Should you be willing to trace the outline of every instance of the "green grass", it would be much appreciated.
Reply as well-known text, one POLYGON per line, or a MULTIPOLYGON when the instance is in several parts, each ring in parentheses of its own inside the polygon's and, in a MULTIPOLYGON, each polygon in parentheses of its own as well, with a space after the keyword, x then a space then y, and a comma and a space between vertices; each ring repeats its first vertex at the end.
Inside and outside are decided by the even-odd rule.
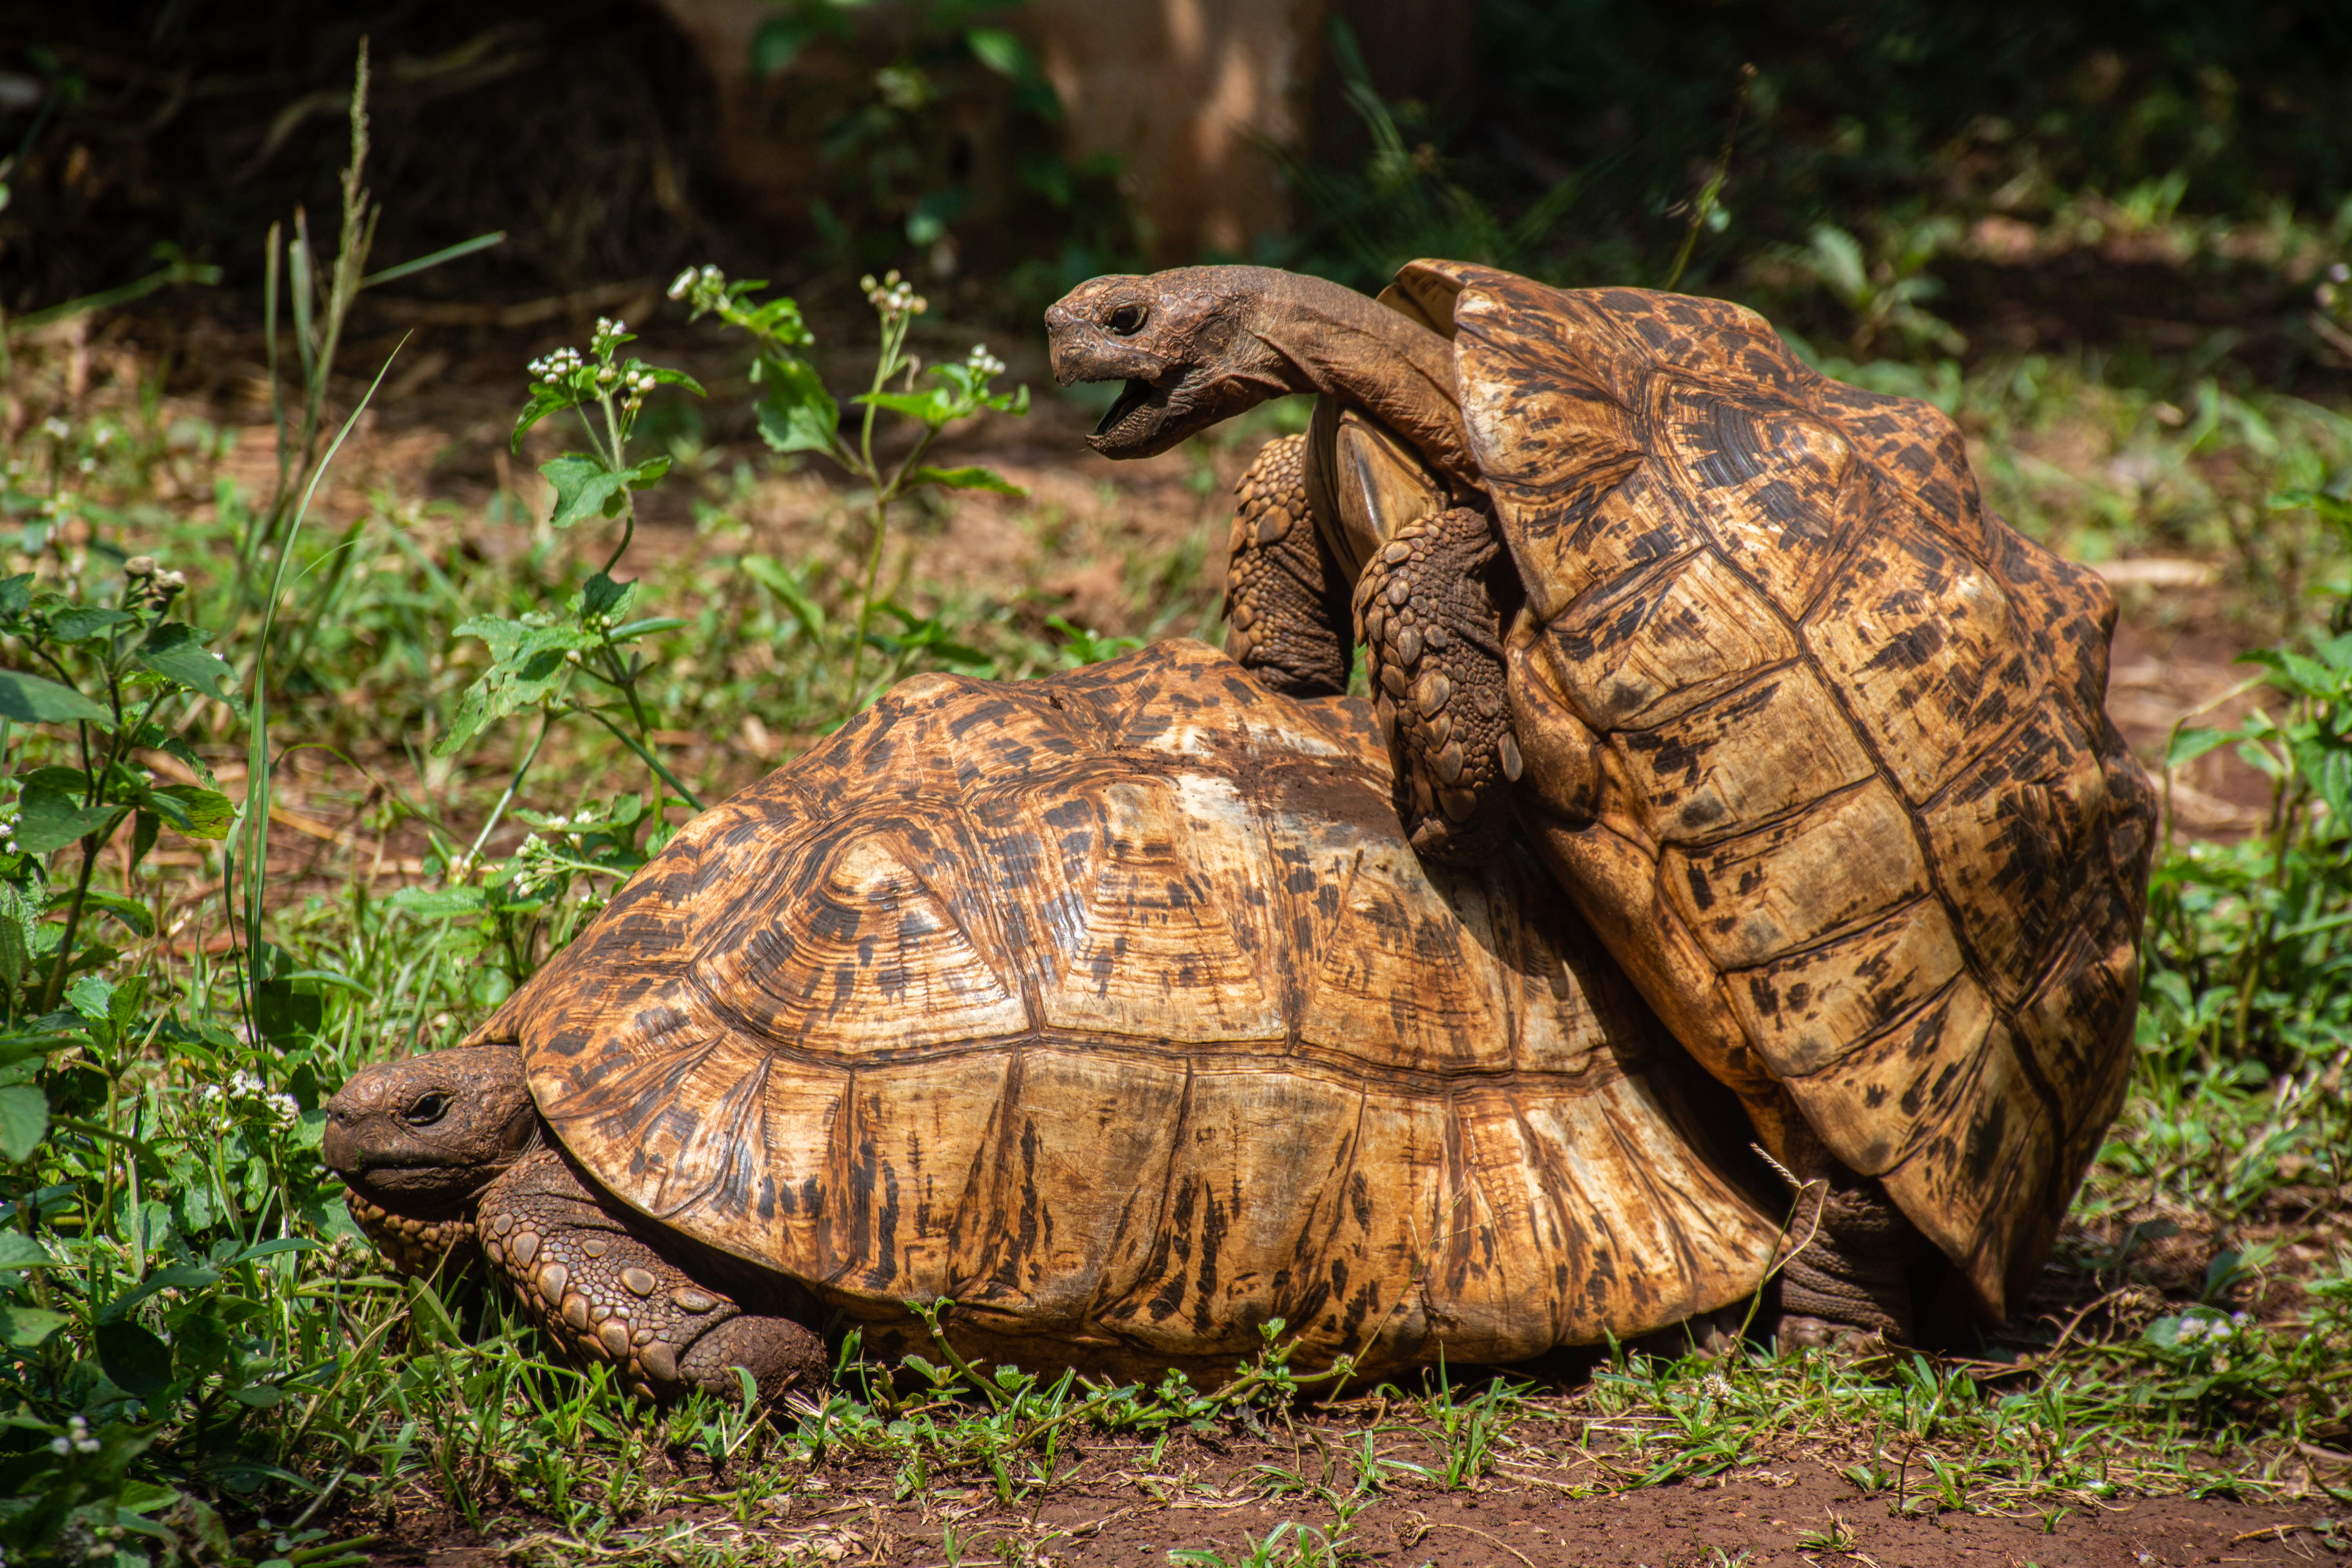
MULTIPOLYGON (((759 1528, 776 1500, 817 1483, 897 1505, 961 1498, 1034 1513, 1087 1455, 1129 1455, 1145 1492, 1235 1488, 1292 1511, 1286 1526, 1182 1561, 1294 1564, 1345 1561, 1368 1499, 1515 1480, 1578 1497, 1815 1457, 1893 1510, 2084 1508, 2134 1490, 2283 1494, 2308 1451, 2352 1440, 2352 880, 2345 840, 2352 779, 2352 424, 2310 402, 2121 378, 2067 359, 1875 361, 1834 371, 1941 402, 1981 442, 1990 498, 2021 524, 2084 557, 2185 552, 2218 563, 2239 635, 2274 647, 2253 718, 2175 734, 2171 760, 2234 747, 2278 786, 2263 830, 2234 844, 2168 843, 2157 881, 2136 1088, 2062 1249, 2060 1315, 1967 1359, 1910 1359, 1875 1374, 1748 1347, 1727 1361, 1620 1352, 1572 1378, 1445 1378, 1339 1399, 1298 1385, 1270 1351, 1224 1389, 1109 1388, 915 1362, 893 1372, 845 1360, 832 1394, 772 1414, 704 1396, 655 1411, 568 1362, 469 1278, 405 1282, 382 1273, 318 1160, 320 1100, 363 1062, 450 1044, 557 949, 689 814, 751 773, 720 744, 751 720, 797 751, 897 678, 932 668, 1019 678, 1211 623, 1198 547, 1174 544, 1134 563, 1154 611, 1105 633, 1050 623, 1036 604, 928 588, 887 467, 847 468, 834 548, 794 559, 760 547, 745 518, 794 449, 715 450, 686 418, 600 403, 593 366, 621 338, 592 343, 572 400, 606 423, 584 468, 557 470, 556 527, 501 494, 485 517, 343 485, 329 457, 323 366, 290 398, 278 493, 248 496, 219 478, 235 455, 222 430, 167 416, 152 380, 76 390, 69 348, 34 334, 13 343, 0 609, 8 668, 55 682, 0 691, 0 763, 16 803, 0 864, 0 1532, 10 1561, 343 1563, 380 1521, 484 1531, 533 1560, 783 1561, 818 1547, 759 1528), (688 498, 696 547, 641 566, 631 490, 659 482, 688 498), (1283 1455, 1186 1480, 1158 1467, 1227 1438, 1266 1454, 1278 1429, 1283 1455), (173 595, 124 567, 141 554, 190 580, 173 595), (502 555, 461 547, 481 533, 523 542, 502 555)), ((891 367, 886 306, 879 407, 935 431, 999 395, 891 367)), ((772 437, 814 404, 775 315, 753 342, 772 437)), ((971 1561, 1044 1548, 971 1527, 940 1514, 940 1556, 971 1561)))

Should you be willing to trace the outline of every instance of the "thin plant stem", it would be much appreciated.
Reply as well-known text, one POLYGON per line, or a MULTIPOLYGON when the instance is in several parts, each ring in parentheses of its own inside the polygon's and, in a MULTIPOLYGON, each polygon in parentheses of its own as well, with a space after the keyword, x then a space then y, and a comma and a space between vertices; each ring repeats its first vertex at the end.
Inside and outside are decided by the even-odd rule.
POLYGON ((457 874, 461 878, 469 872, 488 840, 510 805, 555 723, 556 712, 551 709, 543 714, 541 727, 501 795, 469 848, 457 874))
POLYGON ((603 725, 649 766, 664 784, 668 785, 691 809, 699 812, 704 805, 694 793, 687 788, 647 747, 628 734, 600 710, 575 704, 572 710, 586 714, 603 725))

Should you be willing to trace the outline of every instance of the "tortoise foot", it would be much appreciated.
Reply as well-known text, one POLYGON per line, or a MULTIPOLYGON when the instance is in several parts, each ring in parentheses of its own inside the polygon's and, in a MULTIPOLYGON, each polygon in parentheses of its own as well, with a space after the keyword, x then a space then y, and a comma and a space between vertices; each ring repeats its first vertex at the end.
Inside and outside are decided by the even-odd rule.
POLYGON ((698 1387, 730 1399, 740 1393, 735 1368, 749 1370, 762 1398, 773 1400, 792 1387, 822 1384, 828 1364, 821 1339, 793 1320, 749 1313, 723 1292, 699 1282, 640 1238, 585 1186, 559 1152, 543 1150, 520 1162, 483 1194, 478 1225, 478 1243, 493 1268, 505 1275, 540 1323, 584 1360, 612 1365, 641 1397, 661 1398, 698 1387))
POLYGON ((1775 1336, 1783 1348, 1812 1349, 1822 1352, 1832 1360, 1866 1373, 1892 1365, 1893 1345, 1885 1332, 1801 1313, 1783 1313, 1776 1324, 1775 1336))
POLYGON ((1455 508, 1403 524, 1365 568, 1355 593, 1356 634, 1368 648, 1375 710, 1395 769, 1395 798, 1400 817, 1415 849, 1431 859, 1462 864, 1489 851, 1508 828, 1508 785, 1519 777, 1524 764, 1509 721, 1496 584, 1492 580, 1506 563, 1490 519, 1473 510, 1455 508))
POLYGON ((1809 1184, 1791 1234, 1798 1246, 1781 1262, 1780 1333, 1785 1342, 1824 1345, 1858 1359, 1914 1340, 1914 1314, 1908 1271, 1925 1240, 1876 1181, 1846 1178, 1846 1184, 1809 1184), (1874 1342, 1875 1352, 1866 1350, 1864 1341, 1874 1342))

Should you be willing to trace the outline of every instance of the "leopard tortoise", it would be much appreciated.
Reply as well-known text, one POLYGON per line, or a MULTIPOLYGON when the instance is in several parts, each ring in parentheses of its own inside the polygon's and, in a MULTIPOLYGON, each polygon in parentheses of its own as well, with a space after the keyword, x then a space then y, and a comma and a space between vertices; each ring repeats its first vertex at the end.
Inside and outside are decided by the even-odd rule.
POLYGON ((836 1319, 884 1351, 919 1344, 906 1303, 952 1298, 942 1323, 961 1353, 1022 1364, 1227 1372, 1281 1318, 1302 1368, 1350 1355, 1364 1373, 1429 1361, 1498 1362, 1651 1331, 1743 1300, 1773 1263, 1785 1194, 1761 1207, 1740 1176, 1748 1135, 1734 1100, 1696 1070, 1522 846, 1471 869, 1424 866, 1402 837, 1369 705, 1273 695, 1205 644, 1175 641, 1076 672, 1014 685, 935 675, 910 679, 808 754, 692 821, 562 952, 457 1047, 367 1068, 330 1102, 324 1156, 350 1184, 352 1212, 401 1268, 476 1246, 552 1332, 651 1394, 732 1383, 740 1365, 771 1392, 824 1374, 821 1326, 836 1319))
POLYGON ((1276 394, 1318 394, 1309 431, 1269 443, 1240 484, 1228 605, 1230 647, 1266 683, 1296 694, 1342 690, 1361 639, 1411 840, 1432 856, 1476 857, 1514 813, 1579 909, 1695 1058, 1738 1093, 1764 1145, 1811 1182, 1834 1278, 1790 1281, 1796 1304, 1900 1334, 1910 1325, 1903 1253, 1947 1258, 1979 1315, 1998 1321, 2022 1294, 2126 1088, 2154 801, 2103 705, 2115 602, 2093 574, 2054 557, 1984 509, 1954 423, 1928 405, 1840 384, 1808 368, 1757 314, 1727 302, 1628 289, 1559 290, 1486 267, 1418 260, 1375 300, 1326 281, 1264 268, 1217 266, 1087 282, 1046 315, 1058 379, 1126 382, 1089 443, 1111 458, 1147 457, 1276 394))

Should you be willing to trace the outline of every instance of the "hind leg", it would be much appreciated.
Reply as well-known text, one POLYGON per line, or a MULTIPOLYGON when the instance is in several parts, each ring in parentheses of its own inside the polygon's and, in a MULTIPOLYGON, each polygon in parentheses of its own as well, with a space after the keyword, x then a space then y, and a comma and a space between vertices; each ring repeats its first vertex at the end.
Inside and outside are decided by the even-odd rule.
POLYGON ((1795 1249, 1784 1258, 1780 1274, 1780 1337, 1787 1342, 1864 1353, 1914 1342, 1915 1317, 1908 1271, 1928 1244, 1876 1181, 1841 1173, 1837 1180, 1814 1182, 1806 1187, 1790 1238, 1795 1249))
POLYGON ((1397 809, 1414 848, 1436 860, 1465 861, 1487 851, 1504 836, 1510 819, 1509 787, 1524 766, 1510 724, 1501 633, 1504 613, 1497 586, 1506 563, 1490 519, 1474 510, 1454 508, 1405 523, 1368 563, 1355 591, 1356 633, 1367 647, 1375 703, 1394 764, 1397 809))
POLYGON ((821 1339, 794 1320, 751 1314, 722 1292, 692 1278, 635 1233, 555 1151, 541 1151, 525 1157, 491 1185, 480 1201, 477 1232, 483 1252, 545 1328, 584 1359, 612 1364, 646 1398, 664 1397, 698 1387, 731 1399, 740 1391, 733 1369, 748 1369, 763 1398, 774 1399, 790 1388, 822 1385, 829 1366, 821 1339))

